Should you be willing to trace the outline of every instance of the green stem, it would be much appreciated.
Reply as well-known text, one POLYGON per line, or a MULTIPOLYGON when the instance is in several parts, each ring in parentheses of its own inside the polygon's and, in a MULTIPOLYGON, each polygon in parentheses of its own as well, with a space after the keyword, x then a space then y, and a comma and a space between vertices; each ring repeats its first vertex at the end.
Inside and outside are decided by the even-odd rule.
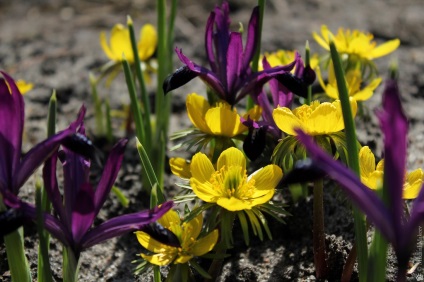
POLYGON ((152 133, 150 117, 151 115, 150 104, 146 87, 141 67, 141 62, 139 57, 137 43, 134 30, 132 18, 128 16, 127 23, 130 35, 131 44, 134 56, 134 65, 136 73, 136 76, 139 82, 140 86, 141 93, 141 97, 143 109, 141 113, 143 120, 143 129, 147 137, 146 140, 142 140, 147 149, 150 150, 151 146, 151 141, 152 141, 150 137, 152 133))
MULTIPOLYGON (((41 184, 36 182, 36 192, 40 192, 40 199, 36 198, 37 201, 40 200, 40 202, 37 202, 38 222, 39 245, 38 252, 38 266, 37 270, 38 274, 38 281, 51 281, 52 277, 48 253, 49 253, 50 238, 50 234, 44 230, 44 226, 42 216, 42 212, 50 213, 52 205, 45 190, 42 188, 41 184)), ((47 123, 47 137, 53 136, 56 132, 57 99, 55 90, 54 89, 49 102, 48 110, 47 123)))
POLYGON ((132 76, 129 64, 127 60, 123 59, 122 63, 125 75, 127 85, 130 97, 131 107, 132 112, 134 119, 136 127, 136 135, 139 140, 144 143, 144 142, 146 138, 143 128, 142 116, 139 103, 137 98, 135 84, 133 79, 132 76))
MULTIPOLYGON (((257 42, 257 48, 255 52, 254 56, 252 60, 252 72, 257 72, 258 70, 260 56, 261 50, 261 40, 262 34, 263 22, 265 6, 265 0, 258 0, 259 12, 259 18, 258 25, 259 23, 257 42)), ((247 100, 246 110, 249 110, 254 107, 254 103, 253 99, 249 96, 247 100)))
MULTIPOLYGON (((160 204, 161 203, 165 202, 165 198, 163 192, 163 188, 159 184, 157 176, 151 163, 148 154, 143 145, 142 145, 138 139, 137 138, 136 143, 136 144, 145 174, 150 184, 150 189, 148 190, 152 191, 152 189, 156 184, 160 187, 156 190, 155 191, 156 195, 151 195, 156 197, 156 202, 160 204)), ((152 209, 155 206, 151 206, 152 209)))
MULTIPOLYGON (((310 50, 309 43, 310 42, 306 41, 305 52, 305 67, 311 66, 310 65, 310 50)), ((312 87, 310 84, 307 89, 307 95, 306 104, 309 105, 311 104, 312 100, 312 87)))
POLYGON ((112 143, 113 141, 112 124, 111 113, 111 109, 109 99, 107 99, 105 100, 105 104, 106 110, 105 108, 106 124, 106 138, 109 143, 112 143))
POLYGON ((104 134, 103 114, 102 113, 102 104, 99 98, 97 90, 97 81, 93 74, 89 72, 89 79, 91 87, 92 96, 94 105, 94 109, 95 113, 94 112, 96 128, 96 133, 100 136, 104 134))
POLYGON ((70 247, 66 246, 63 245, 63 282, 77 282, 79 270, 79 256, 76 256, 70 247))
POLYGON ((386 274, 387 254, 388 246, 387 242, 379 231, 376 230, 374 233, 374 237, 370 248, 370 252, 368 262, 368 269, 371 269, 368 273, 368 281, 382 282, 386 281, 386 274))
POLYGON ((313 212, 313 241, 314 257, 314 261, 316 273, 316 277, 319 279, 323 279, 327 277, 329 272, 326 260, 325 230, 324 229, 324 217, 323 194, 323 180, 321 179, 314 182, 313 212))
MULTIPOLYGON (((359 164, 357 143, 354 120, 352 114, 347 87, 346 86, 345 77, 340 58, 333 40, 334 39, 330 38, 330 50, 336 77, 339 96, 341 103, 343 118, 345 126, 346 137, 348 158, 348 167, 355 172, 358 177, 360 177, 360 173, 359 164)), ((366 223, 365 216, 355 207, 353 207, 356 242, 358 250, 358 259, 359 281, 367 281, 367 270, 368 252, 366 230, 366 223)))
MULTIPOLYGON (((154 142, 155 146, 154 150, 151 151, 151 156, 159 156, 155 158, 152 158, 154 167, 158 177, 160 187, 163 187, 164 179, 165 159, 158 157, 165 156, 165 152, 167 140, 169 121, 169 116, 171 108, 171 104, 170 95, 165 96, 162 87, 162 83, 165 79, 167 75, 172 69, 172 52, 168 49, 173 44, 167 41, 173 38, 173 35, 169 34, 170 30, 167 31, 166 8, 166 0, 157 0, 158 32, 158 81, 157 85, 155 110, 156 116, 156 129, 154 142)), ((171 16, 175 17, 176 12, 171 10, 171 16)), ((170 23, 170 27, 173 28, 173 23, 170 23)), ((176 9, 174 6, 170 9, 176 9)))
POLYGON ((25 255, 24 248, 23 228, 21 227, 6 236, 4 236, 4 240, 6 248, 7 258, 10 271, 11 272, 12 282, 17 282, 26 281, 30 282, 32 281, 28 263, 27 259, 25 255))
POLYGON ((41 182, 37 178, 36 183, 36 197, 37 219, 37 229, 39 236, 39 251, 38 260, 37 277, 39 282, 48 282, 52 281, 52 276, 49 259, 48 253, 49 247, 48 248, 49 240, 48 234, 44 229, 44 223, 42 201, 42 186, 41 182))

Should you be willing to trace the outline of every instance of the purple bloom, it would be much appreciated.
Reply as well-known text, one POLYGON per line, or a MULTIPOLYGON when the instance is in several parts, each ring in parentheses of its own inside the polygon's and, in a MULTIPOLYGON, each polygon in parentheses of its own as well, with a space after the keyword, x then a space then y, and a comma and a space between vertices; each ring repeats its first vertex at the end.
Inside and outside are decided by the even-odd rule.
POLYGON ((22 136, 24 125, 24 100, 13 79, 7 73, 0 71, 4 78, 0 80, 0 174, 0 193, 3 194, 7 191, 17 196, 20 188, 34 172, 59 146, 64 141, 74 134, 77 124, 81 122, 85 109, 82 110, 77 120, 66 129, 40 143, 33 148, 22 157, 21 149, 22 145, 22 136))
POLYGON ((386 82, 386 86, 383 96, 383 110, 377 113, 384 136, 384 154, 385 158, 384 179, 384 185, 388 192, 388 201, 387 205, 379 198, 375 192, 366 187, 354 173, 339 162, 336 161, 313 142, 313 139, 301 131, 297 129, 298 137, 307 149, 311 158, 319 167, 340 184, 353 202, 366 214, 368 218, 392 244, 398 258, 399 266, 398 279, 403 279, 409 258, 413 249, 415 235, 419 225, 424 219, 424 189, 421 190, 412 207, 409 220, 405 222, 403 218, 403 201, 402 196, 405 171, 407 143, 407 120, 402 110, 396 81, 390 80, 386 82))
MULTIPOLYGON (((92 229, 91 227, 96 217, 107 198, 120 169, 127 140, 123 139, 115 145, 109 155, 101 177, 95 190, 90 183, 89 178, 90 161, 82 156, 75 153, 65 148, 63 151, 59 152, 59 158, 63 164, 64 180, 64 189, 63 202, 59 189, 56 176, 57 155, 53 155, 47 162, 43 170, 43 176, 46 190, 58 217, 46 215, 46 229, 64 244, 71 247, 77 257, 81 251, 94 245, 117 236, 139 229, 143 226, 157 220, 172 207, 173 202, 166 202, 160 207, 150 210, 119 216, 109 220, 92 229)), ((84 135, 84 129, 82 125, 78 132, 84 135)))
MULTIPOLYGON (((259 26, 258 22, 259 16, 259 10, 256 6, 252 12, 247 31, 247 41, 243 50, 242 35, 240 32, 230 32, 229 4, 225 1, 220 8, 218 5, 211 13, 207 22, 205 37, 205 45, 207 57, 211 68, 210 70, 196 64, 189 59, 177 47, 176 51, 179 58, 186 66, 179 69, 165 80, 163 87, 165 93, 177 88, 185 84, 194 78, 199 77, 222 99, 233 105, 250 93, 253 97, 257 96, 266 82, 275 77, 298 95, 305 96, 307 84, 314 82, 307 79, 298 79, 289 73, 297 63, 295 61, 288 65, 271 68, 258 72, 253 73, 250 64, 258 46, 258 42, 259 26)), ((304 74, 309 76, 309 70, 304 74)))

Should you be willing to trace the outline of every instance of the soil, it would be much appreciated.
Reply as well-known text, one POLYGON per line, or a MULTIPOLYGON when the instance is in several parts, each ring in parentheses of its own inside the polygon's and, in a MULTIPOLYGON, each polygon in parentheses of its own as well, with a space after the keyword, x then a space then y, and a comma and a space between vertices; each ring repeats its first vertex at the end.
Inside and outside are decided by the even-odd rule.
MULTIPOLYGON (((11 1, 0 0, 0 68, 8 72, 16 79, 23 79, 35 83, 35 88, 25 96, 26 116, 24 152, 46 137, 46 106, 53 89, 58 93, 58 128, 63 129, 73 119, 83 102, 89 109, 86 119, 89 135, 95 140, 95 130, 88 74, 108 61, 99 44, 100 31, 109 31, 116 22, 126 23, 126 15, 131 15, 137 29, 147 22, 156 23, 155 2, 146 0, 92 1, 19 0, 11 1)), ((395 53, 375 61, 385 77, 389 62, 395 58, 399 65, 399 77, 403 106, 410 121, 408 170, 424 167, 424 34, 424 4, 422 0, 354 0, 343 1, 331 0, 307 0, 303 1, 267 0, 261 50, 296 49, 303 52, 305 41, 309 40, 312 52, 323 52, 312 38, 312 31, 319 32, 321 24, 326 24, 334 32, 339 26, 372 32, 378 42, 398 37, 403 43, 395 53)), ((287 218, 284 225, 270 221, 274 239, 261 241, 255 238, 247 248, 236 231, 235 247, 230 251, 232 256, 225 260, 219 281, 315 281, 312 246, 312 201, 310 197, 295 204, 291 202, 288 192, 284 191, 277 196, 284 199, 292 216, 287 218)), ((88 249, 82 254, 79 281, 153 281, 150 273, 136 278, 132 273, 134 266, 131 262, 136 258, 141 249, 132 233, 88 249)), ((353 243, 353 222, 348 202, 336 187, 329 186, 325 191, 325 219, 329 262, 332 266, 330 281, 338 281, 342 267, 353 243)), ((205 61, 203 32, 208 14, 217 3, 213 1, 180 0, 176 21, 175 44, 189 57, 200 63, 205 61)), ((148 199, 140 184, 140 165, 133 140, 128 146, 117 184, 131 201, 129 208, 123 208, 112 195, 99 215, 98 222, 116 215, 140 210, 148 207, 148 199)), ((358 134, 360 143, 370 145, 380 156, 382 151, 381 133, 372 112, 381 105, 381 86, 367 105, 372 120, 358 120, 358 134)), ((176 130, 188 127, 189 122, 184 111, 184 96, 190 92, 205 93, 205 89, 199 80, 195 80, 173 92, 172 128, 176 130)), ((117 109, 129 100, 123 77, 119 75, 109 88, 102 86, 99 90, 100 95, 109 97, 112 108, 117 109)), ((240 21, 246 26, 252 9, 256 4, 255 0, 230 0, 232 22, 235 29, 240 21)), ((30 225, 25 228, 27 253, 35 280, 38 242, 35 227, 30 225)), ((53 239, 51 246, 51 261, 55 281, 61 281, 61 246, 53 239)), ((0 281, 10 281, 4 246, 0 243, 0 281)), ((33 180, 29 180, 20 194, 26 198, 33 199, 33 180)), ((170 197, 176 193, 175 178, 170 176, 167 181, 167 193, 170 197)), ((391 255, 387 279, 393 282, 396 268, 395 261, 391 255)), ((115 137, 123 137, 123 131, 118 129, 122 121, 114 120, 115 137)), ((423 273, 421 265, 414 274, 423 273)), ((413 261, 424 257, 417 253, 413 261)), ((407 281, 416 281, 412 274, 407 281)), ((178 68, 182 63, 175 61, 178 68)), ((351 279, 356 280, 356 272, 351 279)), ((179 151, 170 154, 179 155, 179 151)))

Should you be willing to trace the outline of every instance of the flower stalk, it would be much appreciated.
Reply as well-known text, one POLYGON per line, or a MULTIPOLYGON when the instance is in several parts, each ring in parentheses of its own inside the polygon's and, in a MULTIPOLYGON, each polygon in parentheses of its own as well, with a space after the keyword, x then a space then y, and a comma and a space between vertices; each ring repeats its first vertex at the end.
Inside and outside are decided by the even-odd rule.
MULTIPOLYGON (((334 42, 331 37, 330 40, 329 45, 338 87, 339 96, 341 103, 343 117, 345 128, 347 148, 348 166, 355 172, 358 177, 360 177, 357 142, 355 126, 349 99, 348 91, 346 86, 345 77, 340 58, 334 42)), ((355 231, 355 235, 358 249, 358 261, 359 277, 360 281, 366 281, 368 251, 366 233, 366 221, 364 215, 355 207, 353 207, 355 231)))

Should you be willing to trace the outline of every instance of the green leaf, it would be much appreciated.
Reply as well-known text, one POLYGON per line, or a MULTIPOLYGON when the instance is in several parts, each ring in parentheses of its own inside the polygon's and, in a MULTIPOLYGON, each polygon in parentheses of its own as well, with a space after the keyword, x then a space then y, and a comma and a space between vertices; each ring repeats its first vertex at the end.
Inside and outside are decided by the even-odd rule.
POLYGON ((239 211, 238 213, 237 211, 237 215, 239 219, 241 227, 242 227, 243 234, 245 242, 246 245, 248 246, 250 242, 249 241, 249 235, 248 224, 246 218, 246 217, 243 211, 239 211))
POLYGON ((263 234, 261 226, 259 222, 254 213, 250 210, 245 210, 245 211, 248 216, 251 223, 254 234, 259 236, 260 240, 263 241, 263 234))
POLYGON ((212 278, 207 271, 202 268, 194 259, 193 259, 189 261, 190 266, 194 268, 203 278, 208 279, 212 279, 212 278))
POLYGON ((183 223, 188 222, 195 218, 196 217, 201 213, 207 209, 216 204, 213 203, 206 203, 192 210, 188 216, 184 218, 183 223))
POLYGON ((115 195, 122 206, 125 207, 125 208, 129 206, 129 201, 128 199, 117 186, 112 186, 112 191, 115 195))

